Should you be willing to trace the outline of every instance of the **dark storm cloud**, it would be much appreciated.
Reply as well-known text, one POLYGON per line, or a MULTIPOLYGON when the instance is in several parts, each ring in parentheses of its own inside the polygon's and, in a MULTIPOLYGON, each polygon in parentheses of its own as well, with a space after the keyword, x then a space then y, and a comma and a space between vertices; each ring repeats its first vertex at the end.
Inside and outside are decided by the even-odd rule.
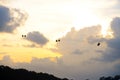
POLYGON ((30 32, 27 34, 27 38, 26 39, 33 42, 38 44, 41 45, 45 45, 48 41, 48 39, 44 37, 44 35, 36 31, 32 32, 30 32))
POLYGON ((8 31, 6 30, 5 29, 6 25, 7 27, 7 23, 9 23, 11 18, 10 16, 10 12, 9 8, 3 7, 5 6, 0 6, 0 31, 8 31))
POLYGON ((104 53, 103 51, 103 58, 102 56, 103 60, 108 61, 113 61, 120 60, 120 43, 119 45, 120 41, 120 18, 118 17, 117 17, 113 19, 111 23, 111 28, 113 32, 114 38, 112 39, 107 40, 106 42, 108 46, 108 47, 104 53))
POLYGON ((116 38, 112 39, 107 42, 109 47, 110 47, 115 50, 119 50, 120 48, 120 44, 119 44, 120 42, 120 38, 116 38))
POLYGON ((0 32, 6 32, 11 33, 18 27, 23 24, 25 23, 23 22, 25 22, 27 18, 27 14, 26 13, 21 11, 17 9, 11 9, 7 7, 3 6, 0 6, 0 32))
POLYGON ((110 62, 120 60, 120 54, 119 53, 120 51, 113 49, 108 49, 110 50, 105 50, 107 51, 103 52, 103 55, 101 59, 103 61, 105 61, 110 62))

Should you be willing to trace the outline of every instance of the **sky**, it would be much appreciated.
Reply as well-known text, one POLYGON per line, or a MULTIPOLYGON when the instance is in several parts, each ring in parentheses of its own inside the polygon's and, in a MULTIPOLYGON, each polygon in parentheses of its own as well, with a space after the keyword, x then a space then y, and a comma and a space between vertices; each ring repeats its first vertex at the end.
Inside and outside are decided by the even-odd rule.
POLYGON ((120 45, 119 46, 120 40, 120 0, 82 0, 0 0, 0 65, 7 65, 13 68, 23 68, 34 71, 39 72, 45 72, 62 78, 66 77, 70 79, 79 80, 91 79, 95 80, 102 76, 112 76, 120 74, 120 45), (55 42, 56 39, 60 39, 60 42, 55 42), (100 46, 96 46, 99 41, 101 44, 100 46), (26 37, 22 37, 22 35, 26 35, 26 37))

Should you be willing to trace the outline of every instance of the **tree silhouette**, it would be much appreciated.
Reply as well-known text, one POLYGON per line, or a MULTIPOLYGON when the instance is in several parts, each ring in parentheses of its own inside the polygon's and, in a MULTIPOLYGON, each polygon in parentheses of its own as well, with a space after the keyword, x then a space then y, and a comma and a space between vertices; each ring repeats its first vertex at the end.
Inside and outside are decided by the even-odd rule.
POLYGON ((103 76, 102 78, 101 76, 99 80, 120 80, 120 75, 116 75, 113 77, 110 76, 106 77, 103 76))
POLYGON ((42 73, 37 73, 33 71, 29 71, 25 69, 13 69, 7 66, 2 66, 4 65, 0 66, 0 80, 2 79, 3 80, 69 80, 66 78, 62 78, 64 79, 58 78, 56 77, 47 73, 44 73, 40 72, 42 73))
MULTIPOLYGON (((5 66, 1 65, 0 68, 0 80, 70 80, 66 78, 61 78, 63 79, 53 76, 55 75, 53 75, 46 73, 41 73, 43 72, 37 73, 33 71, 29 71, 25 69, 13 69, 7 66, 5 66)), ((120 75, 116 75, 113 77, 109 76, 107 77, 103 76, 98 79, 101 80, 120 80, 120 75)), ((90 79, 85 79, 88 80, 90 79)), ((72 78, 71 80, 73 80, 72 78)))

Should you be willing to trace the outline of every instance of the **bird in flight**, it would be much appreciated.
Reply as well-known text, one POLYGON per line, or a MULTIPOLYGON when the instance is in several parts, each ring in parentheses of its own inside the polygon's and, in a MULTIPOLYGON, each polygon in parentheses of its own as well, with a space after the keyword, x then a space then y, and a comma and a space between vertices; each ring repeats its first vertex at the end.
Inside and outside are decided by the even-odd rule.
POLYGON ((22 35, 22 37, 26 37, 26 35, 22 35))
POLYGON ((60 39, 57 39, 56 42, 60 42, 60 39))
POLYGON ((97 46, 100 46, 100 42, 98 42, 97 46))

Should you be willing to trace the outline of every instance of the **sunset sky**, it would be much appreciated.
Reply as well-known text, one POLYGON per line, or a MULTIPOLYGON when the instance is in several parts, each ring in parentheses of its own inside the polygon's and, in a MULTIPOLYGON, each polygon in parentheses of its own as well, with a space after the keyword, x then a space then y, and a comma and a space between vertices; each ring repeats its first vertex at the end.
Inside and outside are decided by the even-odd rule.
POLYGON ((34 71, 39 72, 46 72, 62 78, 66 77, 70 79, 79 80, 84 80, 87 78, 95 80, 102 76, 113 76, 120 73, 120 44, 119 46, 120 40, 120 0, 0 0, 0 65, 6 65, 10 66, 14 68, 23 68, 34 71), (55 40, 60 39, 61 41, 56 43, 55 40), (100 46, 96 46, 99 41, 101 44, 100 46), (22 37, 22 35, 26 35, 28 37, 22 37))

